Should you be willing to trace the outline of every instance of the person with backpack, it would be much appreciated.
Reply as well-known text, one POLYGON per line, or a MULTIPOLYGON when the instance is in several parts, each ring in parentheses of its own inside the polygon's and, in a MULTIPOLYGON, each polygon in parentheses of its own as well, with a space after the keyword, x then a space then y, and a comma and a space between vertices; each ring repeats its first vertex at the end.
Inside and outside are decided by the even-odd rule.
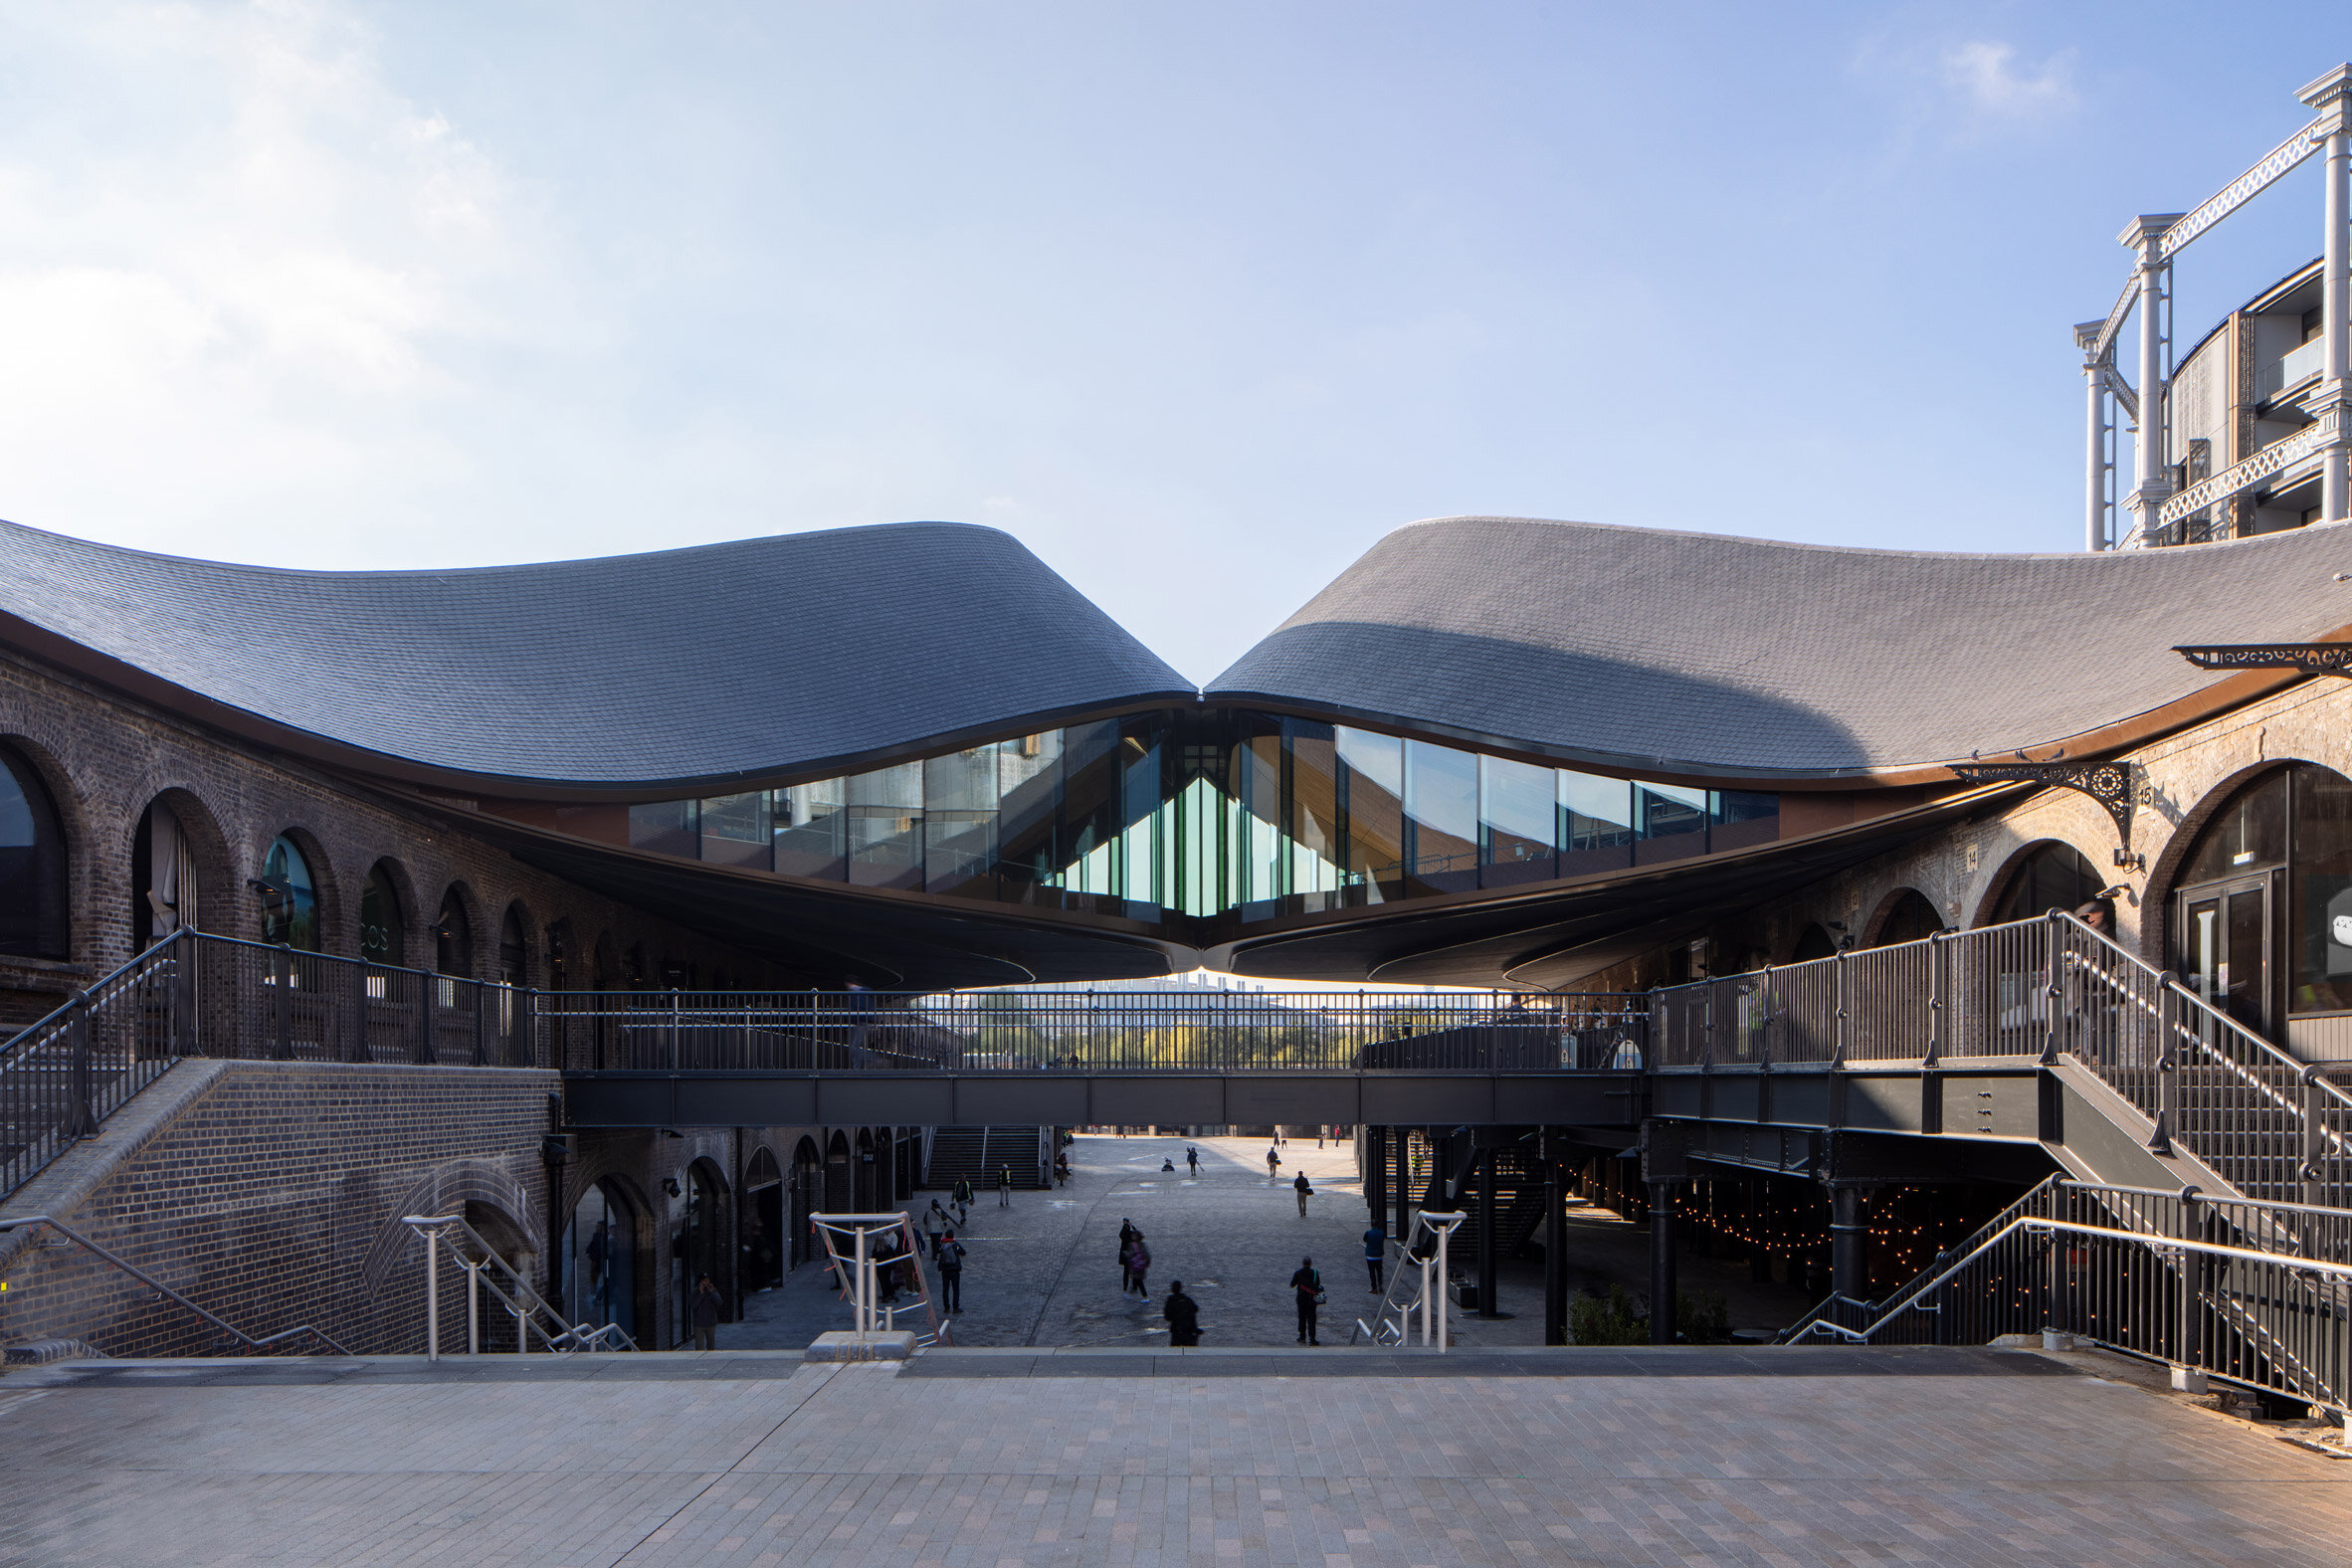
POLYGON ((1009 1165, 1002 1165, 1000 1169, 998 1182, 999 1202, 1000 1208, 1010 1208, 1013 1185, 1013 1176, 1009 1165))
POLYGON ((950 1199, 957 1211, 957 1223, 968 1227, 968 1209, 974 1197, 972 1185, 967 1177, 959 1176, 951 1189, 950 1199))
POLYGON ((954 1231, 946 1232, 934 1250, 940 1282, 941 1310, 946 1313, 961 1312, 960 1281, 967 1250, 956 1241, 954 1231))
POLYGON ((1323 1299, 1323 1290, 1318 1274, 1312 1267, 1311 1257, 1302 1257, 1301 1266, 1291 1276, 1290 1281, 1296 1304, 1299 1343, 1318 1346, 1317 1325, 1317 1310, 1323 1299))
POLYGON ((1314 1194, 1305 1173, 1301 1170, 1296 1176, 1293 1182, 1299 1218, 1305 1218, 1307 1213, 1307 1200, 1314 1194))
POLYGON ((1199 1341, 1198 1303, 1184 1292, 1182 1281, 1173 1279, 1163 1303, 1163 1315, 1169 1326, 1171 1347, 1198 1347, 1199 1341))

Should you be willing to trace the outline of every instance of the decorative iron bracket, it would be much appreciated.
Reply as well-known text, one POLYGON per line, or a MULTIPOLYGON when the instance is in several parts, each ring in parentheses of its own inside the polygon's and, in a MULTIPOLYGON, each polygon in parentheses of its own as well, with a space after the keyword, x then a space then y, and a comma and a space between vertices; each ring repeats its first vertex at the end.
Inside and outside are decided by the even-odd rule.
POLYGON ((1977 762, 1951 765, 1950 772, 1971 783, 2025 781, 2071 790, 2087 795, 2104 807, 2115 822, 2125 847, 2129 846, 2136 799, 2131 763, 2118 761, 2020 761, 2003 763, 1977 762))
POLYGON ((2294 670, 2306 675, 2322 674, 2352 677, 2352 643, 2317 643, 2307 644, 2199 645, 2175 646, 2174 651, 2201 669, 2219 671, 2281 669, 2294 670))

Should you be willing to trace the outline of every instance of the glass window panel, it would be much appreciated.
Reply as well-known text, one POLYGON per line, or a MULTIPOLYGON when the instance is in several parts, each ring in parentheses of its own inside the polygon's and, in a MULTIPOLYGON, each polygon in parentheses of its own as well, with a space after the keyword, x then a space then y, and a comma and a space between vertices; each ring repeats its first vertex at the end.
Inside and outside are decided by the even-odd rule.
POLYGON ((1550 858, 1557 826, 1553 769, 1500 758, 1479 758, 1479 813, 1485 858, 1492 865, 1550 858))
POLYGON ((990 744, 924 760, 923 771, 924 885, 928 891, 982 897, 994 897, 1000 762, 998 745, 990 744))
POLYGON ((1344 861, 1351 881, 1364 887, 1367 902, 1403 896, 1405 822, 1403 795, 1403 743, 1398 738, 1340 726, 1334 730, 1335 748, 1340 764, 1346 833, 1344 861))
POLYGON ((1701 832, 1705 826, 1708 801, 1706 790, 1643 782, 1634 785, 1638 836, 1645 841, 1701 832))
POLYGON ((923 764, 922 804, 927 811, 995 811, 999 804, 999 747, 992 744, 927 759, 923 764))
POLYGON ((1474 754, 1414 739, 1406 745, 1406 801, 1411 871, 1432 891, 1449 891, 1475 886, 1478 759, 1474 754))
POLYGON ((857 885, 912 889, 920 884, 922 864, 922 764, 904 763, 850 777, 846 780, 850 881, 857 885))
POLYGON ((1118 809, 1120 798, 1116 722, 1108 721, 1067 728, 1063 733, 1063 806, 1060 839, 1061 882, 1067 889, 1089 893, 1110 893, 1115 875, 1113 847, 1119 837, 1118 809))
POLYGON ((1778 838, 1779 798, 1777 794, 1756 792, 1718 791, 1710 794, 1709 851, 1713 852, 1737 849, 1770 842, 1778 838))
POLYGON ((1634 840, 1631 784, 1627 781, 1563 770, 1558 773, 1558 800, 1562 813, 1562 849, 1576 852, 1626 848, 1634 840))
POLYGON ((310 870, 298 847, 283 836, 274 841, 265 863, 263 879, 270 886, 264 892, 264 940, 309 951, 319 951, 316 893, 310 870))
MULTIPOLYGON (((405 963, 404 928, 397 895, 386 869, 379 865, 370 871, 362 891, 360 914, 360 955, 364 960, 378 965, 399 966, 405 963)), ((371 977, 371 995, 382 995, 380 977, 371 977)))
POLYGON ((1054 729, 1001 742, 998 749, 1000 811, 997 854, 1000 895, 1014 902, 1036 902, 1039 889, 1053 886, 1058 869, 1055 838, 1059 805, 1063 733, 1054 729))
POLYGON ((769 793, 759 791, 705 799, 698 806, 702 858, 707 862, 769 870, 772 855, 769 793))
POLYGON ((846 822, 843 779, 827 779, 791 786, 773 792, 774 870, 781 874, 818 880, 839 881, 846 877, 846 822))
POLYGON ((696 803, 690 799, 631 805, 629 809, 630 844, 634 848, 690 859, 698 856, 699 844, 695 821, 696 803))
POLYGON ((2294 971, 2291 981, 2291 1012, 2352 1011, 2352 781, 2319 766, 2298 767, 2293 780, 2293 856, 2290 874, 2290 925, 2294 935, 2294 971))
POLYGON ((2177 883, 2187 885, 2229 878, 2284 862, 2287 776, 2283 769, 2252 785, 2225 805, 2207 826, 2184 867, 2177 883))
POLYGON ((1162 819, 1163 771, 1162 720, 1147 717, 1122 720, 1119 751, 1122 839, 1120 851, 1121 884, 1116 890, 1130 904, 1129 915, 1154 918, 1162 900, 1160 888, 1161 861, 1157 841, 1162 819))
MULTIPOLYGON (((1336 892, 1340 885, 1340 831, 1336 749, 1332 726, 1286 717, 1283 726, 1290 790, 1286 820, 1288 852, 1288 885, 1293 893, 1319 895, 1336 892)), ((1320 896, 1310 898, 1304 907, 1312 911, 1333 905, 1320 896)))

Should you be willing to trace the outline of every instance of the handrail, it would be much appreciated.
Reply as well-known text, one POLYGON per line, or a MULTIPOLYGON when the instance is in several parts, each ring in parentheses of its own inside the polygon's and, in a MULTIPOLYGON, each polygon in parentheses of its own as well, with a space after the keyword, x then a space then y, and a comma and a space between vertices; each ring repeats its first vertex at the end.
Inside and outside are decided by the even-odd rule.
POLYGON ((28 1049, 42 1031, 68 1024, 77 1008, 89 1004, 98 993, 107 991, 125 978, 135 978, 134 972, 142 970, 162 950, 180 941, 184 935, 198 935, 194 928, 183 926, 160 938, 109 972, 78 990, 67 1002, 28 1024, 16 1027, 15 1032, 0 1041, 0 1067, 4 1067, 8 1058, 22 1049, 28 1049))
MULTIPOLYGON (((428 1358, 438 1360, 438 1299, 434 1266, 441 1233, 452 1229, 460 1233, 482 1253, 483 1263, 469 1264, 452 1249, 462 1266, 469 1269, 470 1282, 481 1281, 515 1313, 520 1324, 528 1317, 540 1317, 559 1325, 551 1334, 542 1322, 539 1335, 551 1353, 606 1349, 616 1337, 622 1350, 637 1350, 634 1338, 614 1322, 597 1327, 571 1323, 536 1291, 524 1274, 490 1246, 461 1215, 438 1216, 404 1216, 401 1221, 425 1240, 428 1250, 429 1309, 428 1358), (493 1263, 507 1276, 522 1299, 518 1301, 493 1279, 483 1281, 478 1271, 493 1263)), ((518 1328, 518 1351, 527 1351, 527 1334, 518 1328)))
POLYGON ((353 1353, 315 1326, 304 1324, 257 1339, 50 1215, 32 1215, 0 1218, 0 1234, 35 1226, 48 1226, 107 1264, 133 1277, 205 1319, 254 1350, 262 1350, 303 1334, 312 1337, 338 1355, 348 1356, 353 1353))

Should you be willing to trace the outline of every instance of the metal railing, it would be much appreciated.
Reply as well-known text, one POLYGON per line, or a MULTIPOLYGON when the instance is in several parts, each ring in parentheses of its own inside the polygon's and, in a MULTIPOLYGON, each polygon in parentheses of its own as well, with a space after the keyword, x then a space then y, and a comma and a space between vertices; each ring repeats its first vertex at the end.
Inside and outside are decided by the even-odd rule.
POLYGON ((1446 996, 1202 991, 1197 994, 1104 990, 1091 992, 847 993, 536 993, 533 1002, 545 1058, 579 1070, 703 1071, 1192 1072, 1419 1070, 1549 1071, 1638 1067, 1648 1032, 1647 999, 1637 995, 1446 996))
POLYGON ((1421 1344, 1443 1351, 1450 1345, 1449 1300, 1450 1246, 1453 1235, 1470 1217, 1464 1212, 1417 1210, 1407 1244, 1389 1243, 1395 1248, 1387 1287, 1371 1322, 1357 1318, 1346 1343, 1353 1347, 1362 1335, 1375 1348, 1401 1348, 1409 1343, 1415 1315, 1420 1317, 1421 1344))
POLYGON ((352 1353, 320 1329, 306 1323, 261 1337, 250 1335, 115 1254, 47 1214, 0 1218, 0 1234, 38 1227, 48 1228, 110 1267, 131 1277, 219 1329, 223 1335, 249 1351, 266 1353, 297 1340, 310 1339, 338 1356, 352 1353))
POLYGON ((65 1005, 0 1043, 0 1197, 12 1192, 78 1139, 95 1134, 99 1121, 162 1073, 184 1049, 193 1010, 186 942, 175 938, 156 945, 77 994, 65 1005))
POLYGON ((2225 1013, 2062 911, 2041 917, 1654 991, 1651 1034, 1660 1068, 1940 1063, 1956 1060, 2025 1059, 2049 1065, 2067 1055, 2093 1071, 2154 1123, 2153 1146, 2168 1152, 2177 1143, 2250 1198, 2341 1206, 2352 1200, 2352 1095, 2225 1013))
POLYGON ((1781 1335, 1781 1344, 1825 1337, 1856 1344, 1983 1344, 2007 1334, 2065 1333, 2207 1376, 2344 1411, 2352 1386, 2352 1212, 2306 1205, 2209 1198, 2197 1192, 2096 1185, 2051 1178, 1879 1304, 1834 1295, 1781 1335))
POLYGON ((426 1249, 427 1357, 432 1361, 440 1360, 439 1257, 444 1246, 468 1275, 468 1354, 480 1353, 484 1339, 480 1296, 486 1288, 513 1319, 516 1353, 528 1353, 534 1328, 546 1352, 637 1350, 634 1340, 619 1324, 571 1324, 534 1289, 526 1275, 495 1251, 461 1215, 404 1216, 402 1222, 422 1238, 426 1249))

